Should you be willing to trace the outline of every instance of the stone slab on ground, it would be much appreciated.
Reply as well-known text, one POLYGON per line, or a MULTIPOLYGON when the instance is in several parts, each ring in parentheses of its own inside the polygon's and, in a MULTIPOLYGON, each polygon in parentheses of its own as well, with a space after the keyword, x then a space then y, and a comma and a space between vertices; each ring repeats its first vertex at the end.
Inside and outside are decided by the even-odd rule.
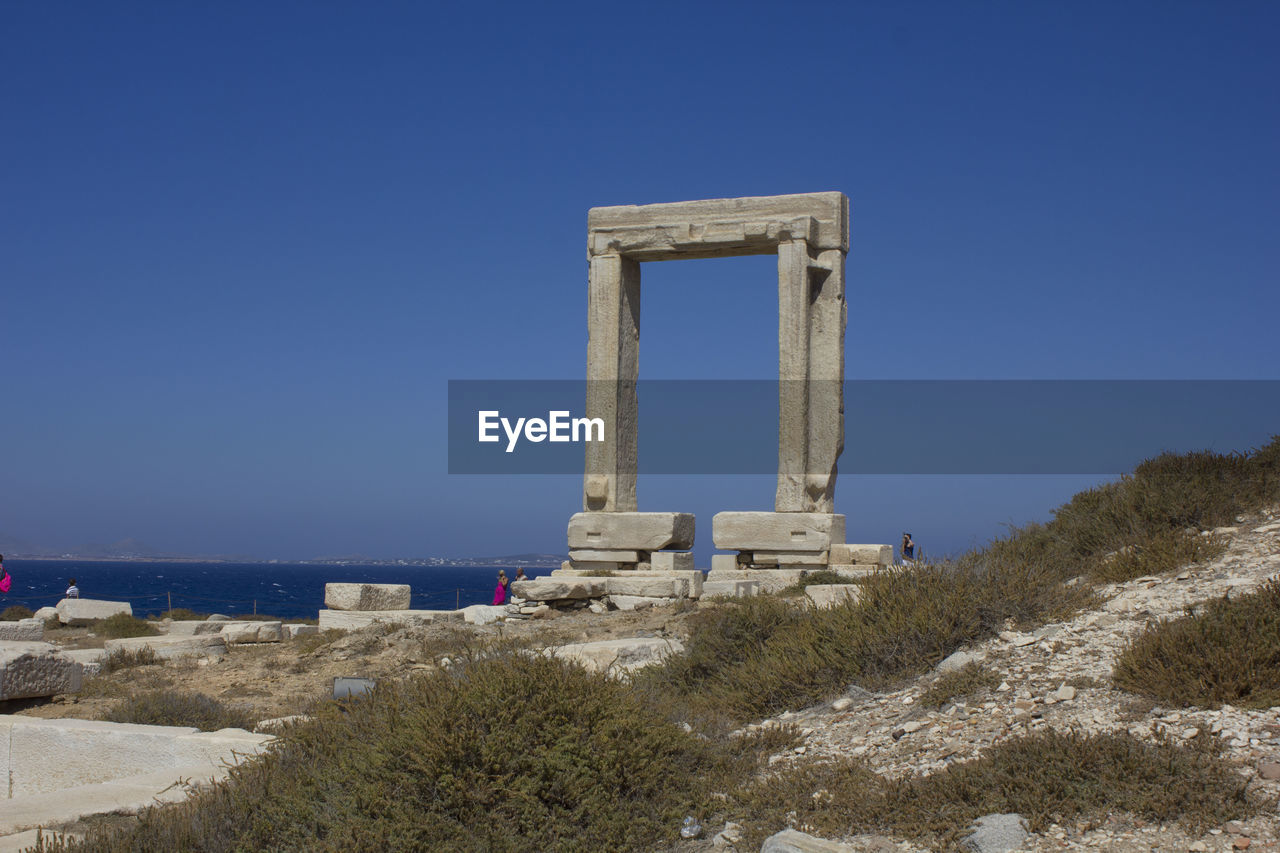
POLYGON ((893 547, 889 545, 855 544, 838 544, 831 545, 830 562, 834 564, 866 564, 886 566, 893 564, 893 547))
POLYGON ((35 611, 33 618, 39 619, 43 621, 48 619, 58 617, 58 612, 55 606, 44 606, 35 611))
POLYGON ((168 635, 189 636, 221 633, 223 627, 226 623, 225 621, 193 620, 174 620, 166 623, 162 622, 152 623, 168 635))
POLYGON ((79 598, 70 598, 59 601, 55 607, 58 617, 62 624, 74 626, 85 626, 94 621, 108 618, 120 612, 132 616, 132 608, 130 602, 124 602, 79 598))
POLYGON ((861 598, 862 588, 856 584, 814 584, 805 587, 805 594, 816 607, 825 609, 848 603, 855 603, 861 598))
POLYGON ((61 654, 74 660, 82 666, 82 676, 86 678, 98 675, 102 669, 102 663, 105 657, 105 649, 62 649, 61 654))
POLYGON ((605 592, 609 595, 637 596, 655 598, 695 598, 701 595, 702 580, 700 573, 696 581, 689 577, 675 576, 671 573, 662 576, 650 574, 642 576, 618 576, 605 578, 605 592))
POLYGON ((670 655, 682 653, 684 648, 680 641, 649 637, 643 638, 617 639, 566 645, 547 650, 556 657, 575 662, 594 672, 625 673, 638 668, 658 663, 670 655))
POLYGON ((44 697, 77 692, 81 689, 83 674, 81 665, 73 659, 60 653, 57 647, 49 643, 30 641, 0 641, 0 700, 44 697))
POLYGON ((570 549, 613 549, 647 551, 666 549, 684 550, 693 547, 695 531, 695 520, 693 514, 668 512, 583 512, 572 515, 568 527, 568 542, 570 549))
POLYGON ((321 632, 329 629, 350 631, 358 630, 376 623, 400 625, 425 625, 433 622, 452 621, 462 621, 463 615, 460 610, 399 610, 377 611, 344 611, 323 609, 319 611, 318 628, 321 632))
POLYGON ((220 635, 227 644, 241 644, 272 643, 281 642, 284 635, 282 621, 248 621, 234 620, 229 622, 219 623, 222 627, 220 635))
POLYGON ((104 652, 108 656, 118 651, 137 652, 144 648, 149 648, 161 659, 172 659, 186 657, 220 656, 226 654, 226 644, 221 634, 192 635, 191 636, 173 635, 111 639, 104 642, 104 652))
POLYGON ((674 603, 677 599, 673 598, 620 595, 610 595, 607 600, 616 609, 622 611, 633 611, 655 606, 668 606, 674 603))
POLYGON ((301 623, 287 623, 282 626, 284 633, 286 639, 293 639, 297 637, 302 636, 318 634, 320 629, 318 625, 305 624, 301 623))
POLYGON ((0 641, 43 641, 44 621, 36 618, 29 618, 15 621, 0 621, 0 641))
POLYGON ((832 544, 845 541, 845 515, 826 513, 775 512, 720 512, 713 517, 713 541, 716 547, 723 550, 751 551, 760 550, 793 551, 826 551, 832 544))
POLYGON ((411 602, 411 590, 409 585, 403 584, 333 583, 326 583, 325 588, 325 607, 331 610, 352 611, 376 611, 409 610, 411 602))
POLYGON ((555 601, 573 599, 599 598, 606 594, 606 578, 568 575, 559 575, 551 577, 516 581, 511 586, 513 594, 528 601, 555 601))

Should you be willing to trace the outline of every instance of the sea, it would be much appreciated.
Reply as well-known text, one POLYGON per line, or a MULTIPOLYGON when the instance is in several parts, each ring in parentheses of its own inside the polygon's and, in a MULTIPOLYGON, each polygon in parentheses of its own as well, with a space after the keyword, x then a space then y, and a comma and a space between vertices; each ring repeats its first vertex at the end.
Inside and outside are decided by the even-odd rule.
MULTIPOLYGON (((71 578, 75 578, 83 598, 130 602, 136 616, 147 616, 178 608, 230 616, 257 614, 287 619, 315 618, 324 605, 324 584, 334 582, 410 584, 412 609, 451 609, 477 604, 491 604, 499 568, 514 577, 514 566, 439 566, 366 564, 180 562, 64 559, 25 560, 6 556, 3 564, 13 579, 9 594, 0 594, 0 609, 20 603, 33 611, 60 601, 71 578)), ((529 578, 549 574, 552 569, 524 567, 529 578)))

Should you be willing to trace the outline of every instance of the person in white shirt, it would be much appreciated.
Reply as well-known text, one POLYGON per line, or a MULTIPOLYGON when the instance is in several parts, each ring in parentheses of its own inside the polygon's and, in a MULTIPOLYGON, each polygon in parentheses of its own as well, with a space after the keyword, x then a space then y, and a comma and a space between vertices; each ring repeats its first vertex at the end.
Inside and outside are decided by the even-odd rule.
POLYGON ((65 596, 67 598, 80 598, 80 592, 76 584, 76 579, 72 578, 66 591, 65 596))

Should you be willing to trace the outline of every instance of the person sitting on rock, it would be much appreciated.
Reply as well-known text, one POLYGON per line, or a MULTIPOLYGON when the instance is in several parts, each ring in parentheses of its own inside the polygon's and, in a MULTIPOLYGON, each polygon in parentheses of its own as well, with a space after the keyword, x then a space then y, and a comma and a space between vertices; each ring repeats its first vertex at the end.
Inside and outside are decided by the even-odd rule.
POLYGON ((74 598, 78 599, 80 596, 80 592, 78 588, 76 578, 71 578, 67 589, 64 598, 74 598))

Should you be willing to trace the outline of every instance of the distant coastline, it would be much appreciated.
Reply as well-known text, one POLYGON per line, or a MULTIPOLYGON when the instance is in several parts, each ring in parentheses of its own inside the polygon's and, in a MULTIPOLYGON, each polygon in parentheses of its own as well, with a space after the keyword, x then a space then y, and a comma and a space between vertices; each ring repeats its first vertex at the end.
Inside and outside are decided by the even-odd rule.
POLYGON ((341 566, 345 565, 384 566, 445 567, 523 566, 535 568, 559 568, 568 555, 530 553, 490 557, 445 558, 438 557, 381 559, 358 556, 308 559, 263 559, 245 555, 217 556, 115 554, 111 555, 66 553, 62 554, 25 554, 17 550, 3 553, 11 560, 38 561, 60 561, 77 560, 97 562, 240 564, 341 566))

